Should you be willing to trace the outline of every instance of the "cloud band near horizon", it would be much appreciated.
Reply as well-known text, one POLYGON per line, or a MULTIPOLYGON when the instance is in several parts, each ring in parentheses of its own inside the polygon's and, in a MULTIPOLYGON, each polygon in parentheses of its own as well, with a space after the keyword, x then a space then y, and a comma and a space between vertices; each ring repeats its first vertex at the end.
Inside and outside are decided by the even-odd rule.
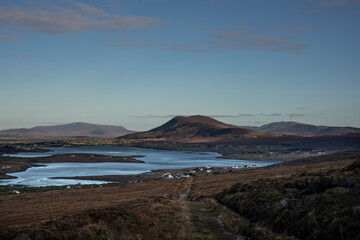
POLYGON ((75 3, 73 8, 68 8, 58 7, 48 10, 41 9, 7 8, 0 8, 0 24, 7 26, 18 26, 28 30, 51 34, 81 31, 100 30, 116 30, 136 28, 140 28, 167 22, 167 20, 153 17, 145 17, 125 15, 112 15, 102 10, 87 4, 75 3))
MULTIPOLYGON (((244 114, 224 115, 206 115, 206 116, 214 118, 234 118, 253 117, 287 117, 291 119, 292 118, 302 117, 306 116, 305 114, 291 113, 287 114, 277 113, 271 113, 269 114, 261 113, 259 114, 244 114)), ((189 115, 185 114, 185 115, 180 114, 178 115, 153 115, 135 116, 138 118, 173 118, 179 116, 186 116, 186 117, 191 116, 193 115, 189 115)))

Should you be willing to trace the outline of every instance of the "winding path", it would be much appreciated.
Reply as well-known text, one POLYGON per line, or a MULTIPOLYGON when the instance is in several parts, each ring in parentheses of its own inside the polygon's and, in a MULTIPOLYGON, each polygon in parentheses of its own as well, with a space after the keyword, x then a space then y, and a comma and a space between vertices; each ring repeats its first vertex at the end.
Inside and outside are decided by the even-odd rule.
POLYGON ((192 201, 191 196, 192 190, 195 182, 194 178, 190 178, 186 185, 185 191, 181 194, 179 196, 178 200, 183 201, 184 211, 184 220, 185 234, 184 239, 211 239, 234 240, 241 240, 245 238, 235 235, 228 231, 222 220, 216 216, 208 207, 204 201, 192 201))

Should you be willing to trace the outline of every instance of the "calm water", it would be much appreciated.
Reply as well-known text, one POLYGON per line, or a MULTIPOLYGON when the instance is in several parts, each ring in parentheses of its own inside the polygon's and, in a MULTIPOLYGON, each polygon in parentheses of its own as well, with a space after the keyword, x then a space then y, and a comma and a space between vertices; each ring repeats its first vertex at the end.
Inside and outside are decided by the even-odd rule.
POLYGON ((30 153, 8 154, 5 156, 28 157, 41 157, 59 154, 69 154, 83 153, 114 156, 129 156, 140 155, 145 157, 137 157, 136 159, 144 161, 146 163, 114 163, 110 162, 100 163, 50 163, 45 166, 33 167, 21 172, 13 173, 8 175, 18 177, 15 179, 1 180, 0 185, 13 184, 18 184, 32 186, 64 185, 77 183, 88 184, 93 183, 98 184, 105 183, 100 181, 73 180, 65 179, 51 179, 51 177, 93 176, 100 175, 118 175, 137 174, 159 169, 179 169, 192 167, 221 166, 255 165, 259 167, 277 163, 273 161, 253 161, 229 159, 219 159, 220 154, 213 152, 197 152, 183 151, 161 150, 128 147, 114 146, 85 146, 81 147, 71 147, 49 148, 52 152, 42 153, 30 153))

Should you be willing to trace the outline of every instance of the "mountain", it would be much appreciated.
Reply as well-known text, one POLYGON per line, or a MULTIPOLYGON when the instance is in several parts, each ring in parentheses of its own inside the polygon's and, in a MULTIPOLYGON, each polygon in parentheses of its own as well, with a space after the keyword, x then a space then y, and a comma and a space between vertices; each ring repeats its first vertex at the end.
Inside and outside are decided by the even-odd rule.
POLYGON ((119 140, 123 139, 160 140, 184 142, 202 142, 206 140, 208 142, 224 140, 230 140, 240 138, 253 138, 270 135, 269 134, 257 132, 252 130, 240 128, 232 125, 226 124, 206 116, 198 115, 189 117, 177 116, 166 123, 158 127, 146 132, 139 132, 123 136, 118 138, 119 140))
POLYGON ((120 126, 101 125, 79 122, 74 123, 66 124, 62 125, 48 126, 40 126, 27 129, 28 128, 12 129, 4 130, 0 131, 0 138, 36 138, 71 137, 75 137, 79 136, 92 137, 111 138, 120 136, 135 132, 120 126))
POLYGON ((253 130, 266 133, 294 134, 302 135, 309 134, 335 134, 355 132, 360 132, 360 128, 348 127, 337 127, 321 126, 317 126, 308 124, 304 124, 296 122, 274 122, 259 127, 241 126, 244 128, 253 130))
POLYGON ((302 135, 269 133, 265 133, 239 127, 223 123, 211 118, 205 116, 198 115, 187 117, 179 116, 174 118, 162 125, 149 131, 143 132, 138 132, 118 137, 115 139, 124 144, 135 146, 146 146, 151 142, 184 143, 228 144, 243 145, 281 145, 289 147, 292 146, 297 148, 301 147, 308 148, 341 148, 358 149, 360 146, 360 132, 356 133, 328 134, 324 134, 318 135, 314 134, 302 135))

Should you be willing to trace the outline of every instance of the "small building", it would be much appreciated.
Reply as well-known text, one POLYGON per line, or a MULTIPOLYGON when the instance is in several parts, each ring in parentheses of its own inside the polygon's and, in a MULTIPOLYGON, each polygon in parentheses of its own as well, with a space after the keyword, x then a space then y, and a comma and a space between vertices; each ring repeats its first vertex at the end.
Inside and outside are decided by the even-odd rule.
POLYGON ((162 174, 164 175, 160 178, 165 179, 172 179, 175 177, 173 176, 169 173, 164 173, 166 174, 162 174))

